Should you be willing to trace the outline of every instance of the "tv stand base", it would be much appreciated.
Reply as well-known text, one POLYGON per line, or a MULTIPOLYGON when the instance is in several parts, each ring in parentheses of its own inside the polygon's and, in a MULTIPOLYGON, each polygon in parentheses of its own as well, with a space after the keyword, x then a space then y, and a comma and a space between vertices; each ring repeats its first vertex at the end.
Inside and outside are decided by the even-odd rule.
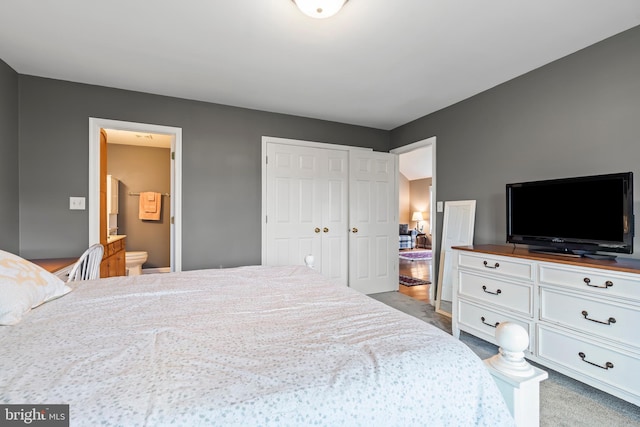
POLYGON ((607 255, 595 253, 596 252, 580 251, 576 250, 576 251, 557 249, 529 249, 529 252, 561 256, 577 258, 581 258, 581 257, 598 260, 615 260, 617 256, 613 255, 607 255))
POLYGON ((569 251, 558 250, 550 249, 529 249, 529 252, 534 253, 553 255, 568 257, 579 258, 583 256, 583 254, 579 254, 569 251))
POLYGON ((613 255, 607 255, 592 253, 586 253, 588 254, 583 254, 583 257, 598 260, 615 260, 617 256, 613 255))

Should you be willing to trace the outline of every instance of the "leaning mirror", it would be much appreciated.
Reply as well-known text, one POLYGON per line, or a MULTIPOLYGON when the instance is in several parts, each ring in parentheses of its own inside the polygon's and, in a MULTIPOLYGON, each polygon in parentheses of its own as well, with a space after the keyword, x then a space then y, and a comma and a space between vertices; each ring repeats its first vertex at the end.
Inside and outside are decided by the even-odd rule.
POLYGON ((466 200, 464 201, 449 201, 445 202, 443 223, 443 229, 440 250, 440 258, 436 300, 436 312, 449 316, 451 316, 452 310, 452 303, 453 289, 457 282, 456 274, 453 271, 453 252, 452 247, 457 246, 473 245, 476 200, 466 200))

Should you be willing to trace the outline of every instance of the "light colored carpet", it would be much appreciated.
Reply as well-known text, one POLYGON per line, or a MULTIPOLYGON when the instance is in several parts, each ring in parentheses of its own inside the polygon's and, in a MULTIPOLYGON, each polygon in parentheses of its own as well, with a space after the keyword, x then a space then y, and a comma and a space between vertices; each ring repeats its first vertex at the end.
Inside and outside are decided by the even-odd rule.
MULTIPOLYGON (((640 427, 640 407, 634 405, 549 369, 533 363, 534 365, 548 372, 549 378, 540 384, 540 427, 640 427)), ((434 307, 426 303, 397 292, 388 292, 370 295, 370 297, 431 324, 451 334, 451 318, 435 313, 434 307)), ((497 353, 497 346, 463 332, 460 339, 466 344, 483 360, 497 353)))

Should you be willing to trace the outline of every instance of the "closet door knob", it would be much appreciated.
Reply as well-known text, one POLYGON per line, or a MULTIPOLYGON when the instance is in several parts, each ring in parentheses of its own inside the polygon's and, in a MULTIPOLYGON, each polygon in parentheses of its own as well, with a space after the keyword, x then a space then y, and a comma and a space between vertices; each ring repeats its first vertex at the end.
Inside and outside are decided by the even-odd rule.
POLYGON ((355 227, 353 227, 351 231, 353 232, 351 233, 357 233, 358 231, 359 230, 355 227))
POLYGON ((314 230, 315 233, 319 233, 321 231, 320 228, 316 227, 314 230))
POLYGON ((326 226, 325 228, 324 226, 323 231, 325 233, 329 232, 329 230, 326 226))

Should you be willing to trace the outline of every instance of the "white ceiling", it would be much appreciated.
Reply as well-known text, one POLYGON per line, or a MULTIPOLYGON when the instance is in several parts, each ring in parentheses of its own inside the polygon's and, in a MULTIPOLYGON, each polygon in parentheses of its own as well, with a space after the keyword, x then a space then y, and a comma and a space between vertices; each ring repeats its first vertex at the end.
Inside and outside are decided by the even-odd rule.
POLYGON ((112 144, 129 145, 160 148, 170 148, 173 140, 173 135, 161 134, 156 134, 130 131, 111 129, 105 129, 107 136, 107 143, 112 144))
POLYGON ((399 154, 399 171, 410 181, 432 177, 433 176, 432 167, 432 154, 433 152, 432 145, 418 148, 406 153, 399 154))
POLYGON ((20 73, 296 115, 385 129, 393 128, 457 102, 625 30, 640 24, 640 0, 349 0, 340 14, 325 20, 311 19, 297 10, 292 0, 113 0, 103 1, 71 0, 3 0, 0 9, 0 58, 20 73))

